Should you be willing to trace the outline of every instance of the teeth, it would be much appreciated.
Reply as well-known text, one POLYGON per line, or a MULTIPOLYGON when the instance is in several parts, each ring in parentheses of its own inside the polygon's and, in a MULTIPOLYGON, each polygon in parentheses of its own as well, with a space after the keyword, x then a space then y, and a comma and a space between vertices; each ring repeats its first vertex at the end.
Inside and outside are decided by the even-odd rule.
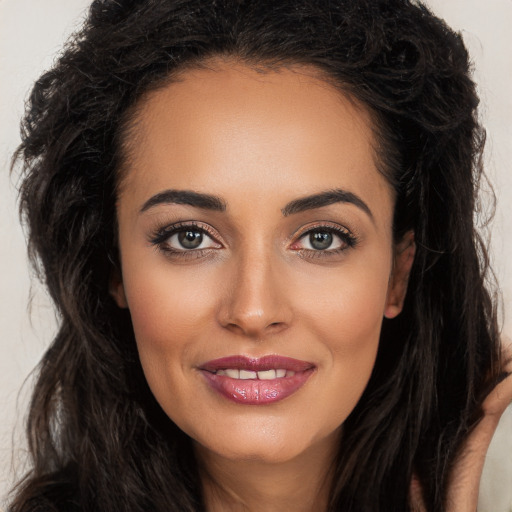
POLYGON ((257 373, 258 379, 263 380, 271 380, 276 378, 276 370, 271 369, 271 370, 262 371, 258 371, 257 373))
POLYGON ((252 379, 256 379, 257 377, 257 372, 253 371, 245 370, 240 370, 239 374, 240 372, 239 378, 243 380, 252 379))
POLYGON ((290 377, 294 376, 296 372, 290 370, 280 369, 272 369, 260 371, 254 371, 242 369, 221 369, 216 371, 216 375, 221 376, 225 376, 234 379, 246 380, 251 379, 268 380, 272 380, 278 378, 290 377))

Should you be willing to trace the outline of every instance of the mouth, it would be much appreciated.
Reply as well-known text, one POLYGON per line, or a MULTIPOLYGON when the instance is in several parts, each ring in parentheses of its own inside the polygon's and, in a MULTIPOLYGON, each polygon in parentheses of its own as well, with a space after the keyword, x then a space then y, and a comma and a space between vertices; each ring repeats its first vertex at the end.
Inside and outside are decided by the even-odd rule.
POLYGON ((248 405, 264 405, 282 400, 295 393, 304 385, 315 370, 315 365, 308 362, 286 357, 272 355, 259 358, 250 358, 243 356, 233 356, 210 361, 202 365, 199 369, 212 389, 224 397, 237 403, 248 405))
POLYGON ((248 370, 233 368, 215 371, 215 374, 219 376, 226 376, 233 379, 244 380, 252 379, 265 380, 272 380, 278 378, 283 378, 295 376, 295 372, 291 370, 281 369, 272 369, 257 371, 248 370))

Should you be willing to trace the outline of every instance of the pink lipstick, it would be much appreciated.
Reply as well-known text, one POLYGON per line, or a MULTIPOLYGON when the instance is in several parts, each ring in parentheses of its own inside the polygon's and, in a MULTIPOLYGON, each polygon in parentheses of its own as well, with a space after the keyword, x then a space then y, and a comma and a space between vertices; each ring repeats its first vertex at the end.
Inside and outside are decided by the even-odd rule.
POLYGON ((251 358, 243 356, 232 356, 209 361, 199 367, 210 386, 226 398, 238 403, 249 405, 263 405, 279 401, 291 395, 301 388, 312 374, 315 368, 312 363, 275 355, 258 358, 251 358))

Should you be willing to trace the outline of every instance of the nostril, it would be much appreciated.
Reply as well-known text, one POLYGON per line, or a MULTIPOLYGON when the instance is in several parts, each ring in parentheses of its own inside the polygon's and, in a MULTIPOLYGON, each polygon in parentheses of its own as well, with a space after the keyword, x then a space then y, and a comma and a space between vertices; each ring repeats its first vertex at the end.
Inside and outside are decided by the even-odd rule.
POLYGON ((235 323, 229 323, 225 326, 229 329, 236 332, 243 333, 244 331, 240 326, 235 323))
POLYGON ((270 332, 274 333, 279 332, 286 327, 286 323, 282 322, 273 322, 267 326, 267 331, 270 332))
POLYGON ((236 322, 230 322, 223 326, 235 334, 242 335, 252 337, 259 339, 263 339, 265 334, 276 334, 280 332, 285 329, 287 324, 284 322, 274 322, 270 323, 265 326, 250 325, 240 324, 236 322))

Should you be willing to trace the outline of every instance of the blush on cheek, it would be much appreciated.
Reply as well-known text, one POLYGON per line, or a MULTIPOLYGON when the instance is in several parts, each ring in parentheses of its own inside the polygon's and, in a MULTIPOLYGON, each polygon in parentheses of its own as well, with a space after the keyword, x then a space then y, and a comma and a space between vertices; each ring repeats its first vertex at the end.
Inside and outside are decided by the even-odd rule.
POLYGON ((385 299, 385 289, 383 285, 380 292, 373 287, 368 286, 367 292, 362 292, 360 284, 351 288, 350 283, 346 282, 335 290, 323 301, 317 301, 314 311, 314 322, 316 327, 322 330, 322 336, 330 340, 329 346, 332 351, 341 355, 346 355, 363 350, 369 345, 374 346, 378 341, 382 324, 385 299))
POLYGON ((157 345, 161 344, 164 350, 173 339, 188 338, 194 338, 194 332, 199 332, 205 321, 211 321, 213 306, 212 301, 215 296, 205 280, 201 280, 201 276, 192 276, 186 273, 183 277, 179 272, 171 272, 167 270, 164 263, 164 272, 155 264, 155 269, 150 272, 130 274, 135 277, 126 287, 129 307, 136 336, 139 343, 150 342, 157 345))

